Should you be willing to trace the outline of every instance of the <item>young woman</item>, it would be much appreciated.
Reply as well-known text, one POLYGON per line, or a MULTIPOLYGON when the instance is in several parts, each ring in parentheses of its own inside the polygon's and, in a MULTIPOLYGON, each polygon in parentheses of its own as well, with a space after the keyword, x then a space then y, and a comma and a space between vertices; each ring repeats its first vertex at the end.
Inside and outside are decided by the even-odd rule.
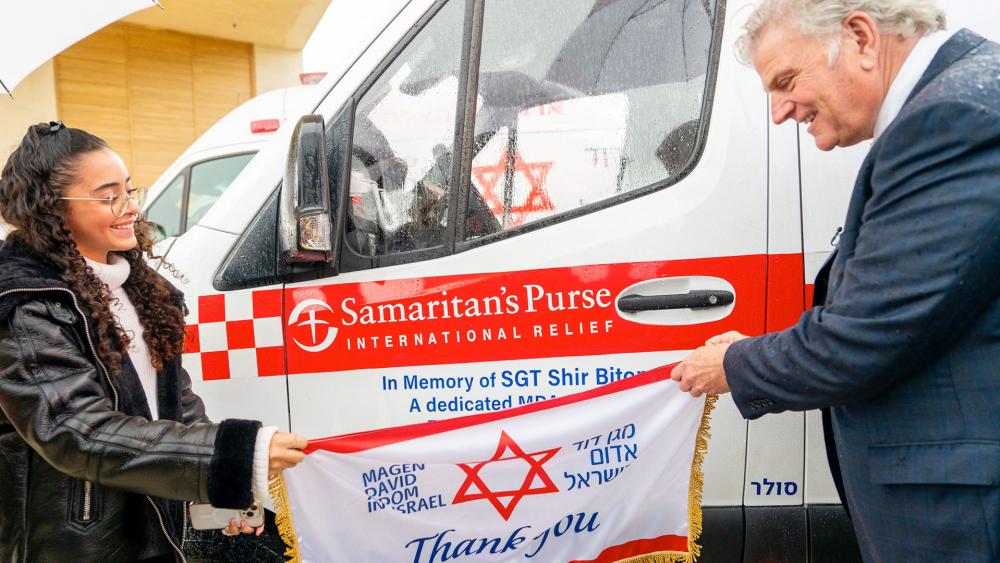
MULTIPOLYGON (((0 217, 15 229, 0 250, 0 561, 184 561, 181 546, 187 518, 185 501, 209 502, 220 508, 244 508, 265 494, 268 475, 299 463, 305 440, 249 420, 210 421, 179 360, 185 327, 182 295, 145 263, 152 245, 137 211, 143 194, 133 186, 122 159, 100 139, 83 131, 52 123, 31 126, 0 174, 0 217)), ((232 521, 227 533, 253 531, 232 521)))

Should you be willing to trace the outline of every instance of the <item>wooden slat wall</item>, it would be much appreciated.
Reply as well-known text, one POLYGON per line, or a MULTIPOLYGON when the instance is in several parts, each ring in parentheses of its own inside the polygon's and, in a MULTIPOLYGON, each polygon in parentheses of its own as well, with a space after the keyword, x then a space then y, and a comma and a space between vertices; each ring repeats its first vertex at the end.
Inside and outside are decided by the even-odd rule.
POLYGON ((227 112, 253 96, 252 45, 123 23, 116 23, 77 43, 56 58, 56 82, 60 118, 68 125, 85 129, 105 139, 124 158, 137 185, 150 185, 176 157, 202 133, 227 112))
POLYGON ((194 55, 193 59, 195 126, 199 133, 204 131, 233 108, 253 96, 253 86, 252 65, 248 64, 252 53, 251 45, 201 36, 194 36, 194 55))
POLYGON ((171 31, 129 26, 128 65, 132 143, 134 154, 131 172, 143 184, 151 183, 195 138, 192 59, 193 41, 191 36, 171 31))
POLYGON ((55 58, 57 99, 59 116, 66 124, 93 132, 107 141, 122 157, 131 170, 132 156, 127 63, 128 40, 126 26, 110 26, 71 47, 55 58))

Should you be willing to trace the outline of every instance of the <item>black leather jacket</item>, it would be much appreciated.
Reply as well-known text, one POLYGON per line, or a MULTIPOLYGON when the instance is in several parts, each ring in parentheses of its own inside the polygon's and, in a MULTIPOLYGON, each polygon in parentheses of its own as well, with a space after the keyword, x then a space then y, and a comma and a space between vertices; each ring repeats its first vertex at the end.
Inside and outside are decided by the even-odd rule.
POLYGON ((253 447, 260 422, 232 420, 213 425, 205 415, 202 401, 192 392, 190 378, 181 367, 179 355, 158 374, 159 420, 151 421, 147 401, 132 364, 124 354, 122 373, 110 373, 96 356, 94 325, 79 297, 70 290, 50 263, 31 255, 14 240, 0 248, 0 562, 75 561, 110 563, 166 555, 184 561, 181 549, 186 522, 185 501, 211 502, 214 506, 236 508, 250 505, 253 447))

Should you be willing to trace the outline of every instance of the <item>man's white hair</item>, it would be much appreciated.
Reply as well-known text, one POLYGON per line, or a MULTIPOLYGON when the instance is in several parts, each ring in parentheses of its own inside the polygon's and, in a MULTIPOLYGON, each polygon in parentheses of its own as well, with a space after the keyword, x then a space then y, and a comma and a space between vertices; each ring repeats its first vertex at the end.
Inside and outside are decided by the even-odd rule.
POLYGON ((946 17, 944 11, 937 7, 934 0, 763 0, 749 17, 744 26, 744 32, 737 42, 737 55, 744 63, 751 64, 757 42, 770 23, 781 20, 794 23, 802 34, 827 41, 829 65, 834 65, 839 55, 839 48, 843 21, 854 11, 864 12, 874 19, 881 33, 909 37, 917 33, 929 33, 946 28, 946 17))

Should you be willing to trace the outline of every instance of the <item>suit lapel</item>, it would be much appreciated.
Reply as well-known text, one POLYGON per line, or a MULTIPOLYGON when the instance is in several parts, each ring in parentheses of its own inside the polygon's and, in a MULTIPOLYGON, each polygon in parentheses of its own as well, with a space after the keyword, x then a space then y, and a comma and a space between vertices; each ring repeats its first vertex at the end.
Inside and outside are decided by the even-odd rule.
POLYGON ((821 266, 814 281, 814 291, 813 295, 812 306, 821 306, 825 304, 828 293, 830 270, 833 262, 836 258, 838 251, 836 247, 821 266))
POLYGON ((853 256, 856 242, 862 219, 865 205, 871 194, 870 183, 874 161, 874 156, 877 152, 877 144, 869 152, 859 171, 846 214, 843 229, 836 249, 821 269, 821 275, 826 270, 827 276, 824 285, 823 304, 827 303, 835 294, 841 282, 845 262, 853 256))

